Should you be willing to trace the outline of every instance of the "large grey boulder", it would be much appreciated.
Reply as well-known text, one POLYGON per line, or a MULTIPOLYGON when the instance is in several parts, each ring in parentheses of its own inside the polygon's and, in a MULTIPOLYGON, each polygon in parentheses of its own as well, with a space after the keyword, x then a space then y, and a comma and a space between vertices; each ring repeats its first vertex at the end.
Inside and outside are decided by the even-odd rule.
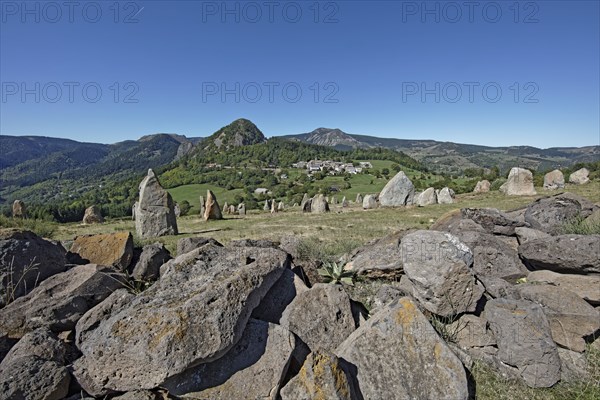
POLYGON ((560 170, 556 169, 550 172, 549 172, 544 175, 544 179, 543 186, 545 189, 552 190, 560 189, 565 187, 565 181, 563 173, 560 170))
POLYGON ((138 235, 143 238, 148 238, 169 235, 177 235, 178 231, 174 206, 174 202, 171 196, 167 191, 163 189, 158 179, 152 169, 149 169, 147 175, 142 181, 139 186, 139 198, 135 212, 136 231, 138 235))
POLYGON ((527 242, 532 240, 543 239, 550 237, 551 235, 547 233, 535 229, 524 227, 516 227, 515 230, 515 234, 517 238, 519 244, 523 244, 527 242))
POLYGON ((49 277, 66 270, 65 250, 62 246, 43 239, 32 232, 13 229, 0 229, 0 307, 30 292, 35 286, 49 277))
POLYGON ((441 189, 437 195, 437 200, 438 204, 450 204, 454 203, 454 200, 455 194, 453 190, 447 187, 445 187, 441 189))
POLYGON ((510 170, 507 181, 499 188, 501 192, 507 195, 521 195, 532 196, 537 194, 534 187, 533 178, 531 171, 522 168, 514 167, 510 170))
POLYGON ((167 389, 171 395, 179 395, 183 398, 211 400, 252 399, 265 399, 276 400, 278 392, 285 374, 295 346, 295 336, 281 326, 258 320, 251 319, 246 326, 240 340, 223 356, 214 361, 198 365, 189 369, 178 375, 169 378, 160 386, 167 389))
POLYGON ((321 213, 328 212, 330 211, 328 202, 327 201, 324 195, 320 194, 318 194, 312 199, 311 206, 311 212, 314 213, 321 213))
POLYGON ((428 188, 417 196, 416 199, 415 203, 419 206, 421 207, 429 205, 437 204, 438 203, 437 194, 434 188, 430 187, 431 188, 428 188))
POLYGON ((457 400, 469 398, 467 379, 463 365, 436 332, 427 319, 419 310, 413 301, 406 297, 393 302, 377 313, 347 338, 336 350, 335 354, 349 363, 348 370, 354 370, 354 375, 364 399, 440 399, 457 400))
POLYGON ((589 182, 590 181, 589 176, 589 170, 586 168, 582 168, 578 170, 569 175, 569 182, 575 184, 585 184, 589 182))
POLYGON ((483 181, 478 181, 473 191, 475 193, 486 193, 490 191, 491 183, 487 180, 481 180, 483 181))
POLYGON ((375 195, 369 195, 365 195, 362 204, 363 209, 373 209, 377 208, 378 205, 377 200, 375 195))
POLYGON ((524 216, 526 222, 533 228, 551 234, 559 234, 564 224, 577 218, 585 218, 592 214, 598 207, 585 198, 569 193, 565 193, 550 197, 538 199, 527 207, 524 216))
POLYGON ((518 291, 521 298, 539 304, 542 308, 549 322, 553 340, 558 344, 573 351, 581 352, 585 351, 585 342, 583 338, 592 334, 600 328, 600 314, 597 310, 574 293, 564 289, 548 285, 538 284, 518 285, 518 291))
POLYGON ((211 190, 207 190, 207 194, 205 206, 203 216, 204 221, 212 220, 218 220, 222 219, 222 212, 215 195, 211 190))
POLYGON ((420 230, 409 234, 404 237, 401 244, 404 271, 414 288, 413 295, 425 308, 433 313, 443 316, 449 316, 474 311, 483 291, 476 283, 471 267, 473 263, 473 252, 455 236, 444 232, 420 230))
POLYGON ((315 399, 348 400, 358 399, 358 397, 351 384, 351 378, 343 369, 341 365, 341 361, 334 355, 328 352, 320 352, 310 353, 307 357, 299 373, 286 384, 281 390, 281 400, 311 400, 315 399))
POLYGON ((59 400, 64 398, 68 393, 71 377, 65 365, 67 348, 54 334, 45 329, 40 329, 25 335, 10 351, 0 365, 0 399, 32 399, 59 400))
POLYGON ((138 281, 156 281, 159 277, 161 266, 172 258, 169 252, 162 243, 158 242, 153 244, 144 246, 139 259, 133 269, 131 276, 138 281))
POLYGON ((498 235, 502 235, 511 236, 515 234, 515 228, 529 226, 526 222, 518 219, 508 214, 493 208, 465 208, 461 210, 461 218, 470 220, 484 229, 486 232, 498 235))
POLYGON ((377 279, 382 278, 391 280, 400 278, 404 273, 401 246, 401 240, 412 230, 404 230, 389 235, 380 239, 374 240, 355 250, 350 254, 349 260, 343 269, 354 271, 358 275, 367 277, 371 279, 377 279))
POLYGON ((98 324, 96 328, 86 333, 86 337, 79 347, 84 356, 75 362, 74 374, 84 389, 95 397, 112 391, 125 391, 137 389, 150 389, 193 366, 212 361, 221 357, 231 349, 240 338, 253 310, 289 265, 289 256, 277 249, 240 247, 230 249, 209 244, 171 260, 161 268, 161 279, 147 290, 139 294, 127 305, 98 324))
POLYGON ((306 291, 309 289, 299 276, 294 273, 291 269, 286 269, 278 280, 266 294, 259 305, 253 310, 252 317, 264 321, 274 323, 279 323, 282 315, 287 306, 292 302, 297 295, 306 291))
POLYGON ((583 274, 590 273, 600 273, 600 235, 561 235, 548 238, 529 241, 519 246, 518 251, 519 255, 527 266, 532 270, 550 270, 555 272, 583 274))
POLYGON ((295 334, 313 351, 321 350, 332 351, 357 328, 353 317, 350 299, 341 285, 317 283, 310 290, 299 293, 286 309, 281 317, 280 324, 295 334))
POLYGON ((486 303, 484 312, 485 318, 488 322, 497 342, 498 350, 497 357, 504 363, 517 368, 521 377, 528 386, 535 387, 550 387, 560 380, 560 361, 556 345, 552 338, 549 323, 541 307, 533 302, 522 300, 494 299, 486 303))
POLYGON ((532 283, 542 283, 556 286, 574 293, 594 306, 600 306, 600 275, 588 275, 566 274, 562 274, 547 270, 531 271, 527 277, 527 282, 532 283))
POLYGON ((400 171, 387 183, 379 195, 379 201, 382 206, 404 206, 413 203, 414 192, 415 190, 413 184, 403 171, 400 171))
POLYGON ((73 329, 77 321, 90 309, 110 295, 113 291, 124 286, 125 276, 111 267, 89 264, 75 267, 65 272, 53 276, 47 279, 29 294, 18 299, 4 308, 0 310, 0 331, 8 332, 11 337, 21 337, 26 333, 41 327, 46 327, 55 332, 67 331, 73 329))

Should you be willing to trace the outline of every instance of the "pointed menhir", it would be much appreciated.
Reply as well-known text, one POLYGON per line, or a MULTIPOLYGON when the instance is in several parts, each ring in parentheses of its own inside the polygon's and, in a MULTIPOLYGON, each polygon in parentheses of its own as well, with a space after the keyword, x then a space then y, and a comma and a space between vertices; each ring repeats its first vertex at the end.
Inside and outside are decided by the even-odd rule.
POLYGON ((139 199, 137 203, 135 211, 136 231, 139 236, 143 238, 148 238, 169 235, 177 235, 178 231, 175 212, 174 208, 175 204, 170 194, 162 188, 153 170, 149 168, 147 176, 142 181, 139 186, 139 199))

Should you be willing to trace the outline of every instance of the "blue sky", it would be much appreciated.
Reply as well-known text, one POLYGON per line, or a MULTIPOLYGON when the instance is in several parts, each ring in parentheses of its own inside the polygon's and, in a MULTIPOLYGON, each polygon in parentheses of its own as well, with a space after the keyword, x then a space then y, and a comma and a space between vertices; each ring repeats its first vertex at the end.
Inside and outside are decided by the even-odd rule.
POLYGON ((598 1, 476 2, 348 1, 244 2, 160 1, 105 2, 19 2, 1 1, 0 63, 1 97, 0 134, 57 136, 83 141, 111 143, 157 132, 168 132, 205 137, 240 116, 252 120, 268 136, 307 132, 319 127, 337 127, 349 133, 398 138, 429 139, 490 145, 579 146, 600 144, 600 10, 598 1))

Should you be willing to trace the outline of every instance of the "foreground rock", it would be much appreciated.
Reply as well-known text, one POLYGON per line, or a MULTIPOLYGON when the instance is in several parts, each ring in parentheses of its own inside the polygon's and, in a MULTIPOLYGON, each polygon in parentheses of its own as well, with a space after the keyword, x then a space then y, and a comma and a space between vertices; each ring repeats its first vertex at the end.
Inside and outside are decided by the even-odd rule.
POLYGON ((97 396, 113 391, 123 391, 154 388, 173 376, 180 374, 190 367, 217 359, 227 353, 240 338, 252 311, 289 265, 288 254, 278 250, 266 248, 241 248, 229 249, 208 244, 168 262, 161 270, 161 279, 147 290, 141 293, 126 306, 102 322, 93 330, 87 333, 86 338, 80 346, 83 357, 76 361, 74 373, 82 387, 89 393, 97 396))
POLYGON ((0 365, 0 399, 32 399, 59 400, 64 398, 68 393, 71 377, 65 365, 66 348, 64 344, 53 334, 47 330, 39 329, 26 335, 10 351, 0 365))
POLYGON ((94 205, 89 207, 85 210, 83 220, 82 219, 83 224, 92 224, 103 223, 104 221, 100 208, 94 205))
POLYGON ((418 206, 422 207, 424 206, 436 204, 438 203, 437 194, 434 188, 430 187, 421 193, 417 197, 415 202, 418 206))
POLYGON ((584 274, 589 273, 600 273, 600 235, 562 235, 554 237, 529 241, 519 246, 518 251, 519 255, 527 266, 532 270, 550 270, 555 272, 566 273, 584 274))
POLYGON ((494 334, 498 347, 497 357, 503 362, 518 369, 519 375, 529 387, 550 387, 560 380, 560 361, 556 345, 552 338, 549 323, 541 307, 533 302, 521 300, 495 299, 488 302, 485 307, 485 317, 489 322, 490 327, 494 334))
POLYGON ((115 267, 124 270, 129 266, 133 257, 133 238, 130 232, 118 232, 120 233, 93 235, 77 236, 74 241, 72 246, 69 252, 77 254, 87 263, 97 264, 115 267))
POLYGON ((522 195, 529 196, 536 195, 533 182, 533 176, 530 170, 514 167, 509 171, 508 180, 500 188, 501 192, 507 195, 522 195))
POLYGON ((589 170, 585 168, 582 168, 578 170, 569 175, 569 182, 575 184, 585 184, 589 182, 589 170))
POLYGON ((282 315, 287 306, 292 302, 297 295, 309 290, 300 277, 294 273, 291 269, 286 269, 278 280, 266 294, 259 305, 253 310, 252 317, 264 321, 274 323, 279 323, 282 315))
POLYGON ((192 251, 201 247, 209 243, 216 246, 223 246, 213 238, 201 237, 189 237, 183 238, 178 240, 177 245, 177 256, 179 256, 192 251))
POLYGON ((216 197, 212 191, 207 190, 207 196, 205 205, 205 209, 203 214, 203 218, 205 221, 212 220, 218 220, 222 219, 222 212, 218 203, 216 197))
POLYGON ((124 286, 125 276, 111 267, 89 264, 76 267, 47 279, 29 294, 19 299, 0 310, 0 331, 6 332, 12 337, 21 337, 26 333, 41 327, 46 327, 56 333, 73 329, 77 321, 90 309, 110 295, 115 290, 124 286))
POLYGON ((399 171, 385 186, 379 196, 379 201, 382 206, 404 206, 413 203, 414 191, 414 186, 413 184, 403 171, 399 171))
POLYGON ((483 181, 478 181, 475 187, 473 192, 476 193, 486 193, 490 191, 491 183, 487 180, 481 180, 483 181))
POLYGON ((463 209, 450 212, 439 218, 430 228, 432 230, 449 232, 455 234, 465 231, 480 231, 498 235, 514 236, 516 227, 523 227, 527 225, 526 222, 516 219, 509 215, 496 209, 490 208, 463 208, 463 209))
POLYGON ((400 231, 379 239, 377 239, 353 251, 350 257, 350 261, 346 264, 344 268, 355 272, 359 275, 367 277, 371 279, 378 279, 382 278, 392 280, 398 279, 404 274, 401 246, 401 241, 410 231, 400 231))
POLYGON ((347 337, 355 330, 356 324, 353 317, 350 300, 348 296, 340 285, 317 283, 309 290, 298 294, 282 315, 280 324, 295 334, 313 351, 321 350, 332 351, 347 337))
POLYGON ((475 282, 475 278, 471 269, 473 262, 473 252, 456 237, 448 233, 422 230, 407 234, 402 241, 402 256, 405 274, 413 285, 413 295, 427 310, 442 316, 449 316, 474 311, 483 291, 475 282))
POLYGON ((13 218, 26 218, 27 216, 27 209, 25 203, 21 200, 15 200, 12 205, 12 214, 13 218))
POLYGON ((138 236, 146 238, 178 234, 178 231, 174 206, 174 202, 170 194, 162 188, 158 179, 152 169, 149 169, 147 175, 142 181, 139 186, 139 198, 135 212, 136 230, 138 236))
POLYGON ((552 171, 545 174, 544 178, 543 187, 549 190, 554 190, 564 188, 565 184, 565 181, 563 173, 560 170, 556 169, 552 171))
POLYGON ((539 199, 527 206, 524 216, 525 221, 533 228, 549 234, 559 234, 565 224, 577 218, 585 218, 591 215, 598 207, 583 197, 568 193, 564 193, 555 196, 539 199))
POLYGON ((364 399, 444 399, 453 400, 468 399, 469 395, 466 375, 463 365, 434 330, 427 319, 409 298, 401 298, 378 312, 344 341, 334 353, 352 365, 357 382, 364 399))
POLYGON ((181 374, 171 377, 161 386, 167 388, 172 395, 183 395, 183 398, 212 400, 249 399, 268 399, 275 400, 282 381, 285 376, 290 359, 295 346, 295 336, 281 326, 258 320, 251 319, 246 326, 241 338, 224 356, 214 361, 191 368, 181 374))
POLYGON ((281 396, 282 400, 304 400, 321 399, 344 400, 352 400, 358 398, 351 385, 351 379, 342 368, 340 360, 334 355, 327 352, 316 352, 308 355, 300 371, 281 391, 281 396))
POLYGON ((66 252, 63 247, 43 239, 32 232, 13 229, 0 229, 0 307, 13 300, 31 291, 35 286, 49 277, 66 270, 65 257, 66 252))
POLYGON ((588 275, 562 274, 546 270, 532 271, 527 277, 527 282, 532 283, 543 283, 556 286, 574 293, 591 304, 596 306, 600 306, 600 275, 588 275))
POLYGON ((169 252, 162 243, 155 243, 153 244, 144 246, 141 254, 131 274, 134 279, 138 281, 154 281, 158 279, 160 272, 160 267, 172 258, 169 252))
POLYGON ((583 352, 585 349, 585 342, 583 338, 588 336, 600 329, 600 315, 597 310, 574 293, 567 290, 547 285, 527 285, 518 285, 518 290, 520 297, 538 304, 541 306, 549 322, 553 340, 558 344, 564 347, 577 352, 583 352))

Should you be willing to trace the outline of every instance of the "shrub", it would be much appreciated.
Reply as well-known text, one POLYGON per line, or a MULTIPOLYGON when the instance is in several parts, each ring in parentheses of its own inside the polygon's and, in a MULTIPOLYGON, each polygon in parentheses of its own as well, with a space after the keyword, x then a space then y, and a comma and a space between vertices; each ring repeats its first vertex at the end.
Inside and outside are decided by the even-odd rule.
POLYGON ((560 229, 563 234, 574 234, 589 235, 600 234, 600 218, 586 219, 581 217, 577 217, 563 224, 560 229))
POLYGON ((355 273, 352 271, 344 271, 343 263, 329 262, 325 262, 322 268, 318 269, 318 273, 322 276, 325 283, 330 283, 339 284, 344 283, 353 286, 355 273))
POLYGON ((46 238, 52 238, 56 230, 56 223, 35 219, 24 219, 10 218, 0 214, 0 228, 16 228, 24 230, 28 230, 33 232, 39 236, 46 238))

